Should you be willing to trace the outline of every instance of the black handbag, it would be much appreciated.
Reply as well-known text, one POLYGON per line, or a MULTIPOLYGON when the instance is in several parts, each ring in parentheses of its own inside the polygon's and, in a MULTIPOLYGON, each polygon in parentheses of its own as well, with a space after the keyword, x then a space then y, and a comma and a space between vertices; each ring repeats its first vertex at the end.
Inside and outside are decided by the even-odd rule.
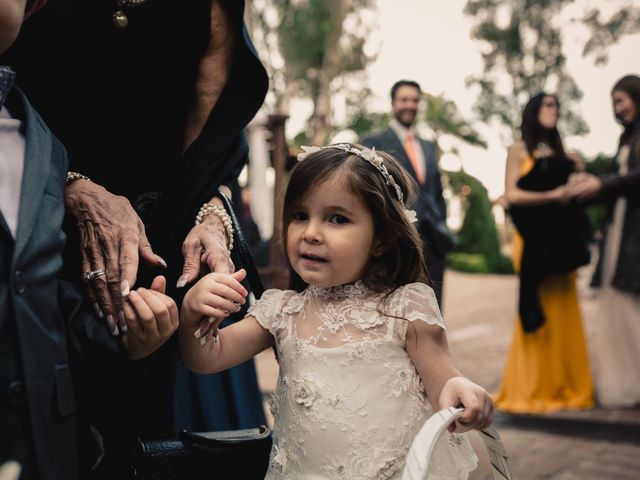
MULTIPOLYGON (((266 475, 272 443, 271 432, 269 428, 262 426, 258 428, 239 430, 197 433, 181 431, 178 439, 146 441, 139 440, 131 462, 132 478, 138 480, 211 480, 231 478, 246 480, 262 480, 266 475)), ((231 202, 226 196, 220 193, 218 195, 231 219, 235 237, 232 259, 236 265, 245 268, 251 289, 256 299, 260 297, 264 290, 249 248, 231 202)))
POLYGON ((132 465, 132 478, 143 480, 211 480, 227 478, 236 478, 246 480, 263 480, 267 471, 272 442, 270 430, 264 426, 258 428, 242 430, 198 433, 182 431, 177 440, 139 441, 132 465))

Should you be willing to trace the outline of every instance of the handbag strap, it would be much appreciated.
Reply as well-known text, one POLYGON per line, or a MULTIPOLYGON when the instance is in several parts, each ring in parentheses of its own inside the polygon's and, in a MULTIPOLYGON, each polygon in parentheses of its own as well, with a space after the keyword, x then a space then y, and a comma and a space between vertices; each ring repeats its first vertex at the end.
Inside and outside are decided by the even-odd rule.
POLYGON ((231 447, 238 445, 249 447, 249 446, 261 444, 265 442, 270 442, 271 430, 264 425, 257 428, 225 431, 195 432, 190 432, 183 429, 180 433, 180 439, 187 445, 191 447, 195 446, 212 448, 231 447))
POLYGON ((236 259, 238 264, 245 268, 247 275, 247 279, 250 285, 255 298, 259 299, 264 291, 264 287, 257 271, 256 265, 245 237, 241 224, 236 215, 232 201, 220 191, 217 195, 221 201, 231 220, 235 237, 234 247, 232 254, 236 259))
MULTIPOLYGON (((428 475, 430 459, 438 439, 448 426, 463 414, 464 408, 449 407, 433 414, 425 423, 416 436, 407 455, 402 480, 425 480, 428 475)), ((489 455, 494 480, 513 480, 508 460, 508 455, 497 431, 494 427, 490 426, 479 432, 489 455)))

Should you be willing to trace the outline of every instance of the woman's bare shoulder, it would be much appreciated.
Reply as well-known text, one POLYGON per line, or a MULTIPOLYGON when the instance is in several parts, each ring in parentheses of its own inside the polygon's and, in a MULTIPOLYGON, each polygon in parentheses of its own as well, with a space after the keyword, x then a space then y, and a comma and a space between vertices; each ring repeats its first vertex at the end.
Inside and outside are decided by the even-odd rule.
POLYGON ((514 155, 521 156, 525 154, 527 150, 525 142, 523 140, 519 139, 520 140, 517 140, 509 146, 507 148, 509 154, 514 155))

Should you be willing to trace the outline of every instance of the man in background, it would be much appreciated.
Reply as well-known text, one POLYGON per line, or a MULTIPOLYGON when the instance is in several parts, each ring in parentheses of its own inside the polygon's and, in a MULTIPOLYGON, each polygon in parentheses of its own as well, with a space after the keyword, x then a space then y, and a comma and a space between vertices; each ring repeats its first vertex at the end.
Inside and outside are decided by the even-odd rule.
POLYGON ((436 149, 433 143, 419 137, 414 128, 422 90, 417 82, 409 80, 400 80, 393 85, 391 92, 392 118, 387 129, 370 135, 362 139, 361 143, 366 146, 382 150, 395 156, 412 176, 417 184, 417 199, 413 208, 417 211, 418 222, 417 226, 423 241, 427 267, 438 302, 442 307, 443 278, 445 266, 445 255, 454 246, 455 238, 446 225, 446 206, 442 193, 442 187, 436 149))

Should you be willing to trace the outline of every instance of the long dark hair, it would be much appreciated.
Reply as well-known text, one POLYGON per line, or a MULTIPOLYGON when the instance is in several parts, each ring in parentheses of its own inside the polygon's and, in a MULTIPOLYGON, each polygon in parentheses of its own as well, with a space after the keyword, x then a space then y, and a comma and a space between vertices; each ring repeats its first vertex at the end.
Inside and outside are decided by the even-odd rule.
POLYGON ((540 123, 538 118, 542 103, 545 97, 554 97, 560 109, 560 104, 557 97, 544 92, 540 92, 529 100, 523 111, 521 127, 522 138, 530 155, 532 155, 538 144, 543 141, 547 143, 559 156, 565 156, 565 151, 557 127, 550 129, 543 127, 540 123))
MULTIPOLYGON (((282 219, 282 236, 286 255, 287 231, 296 209, 303 201, 313 187, 327 180, 335 174, 343 178, 346 186, 351 192, 360 198, 371 214, 374 221, 374 234, 376 239, 380 241, 384 254, 371 258, 366 268, 362 279, 368 287, 376 291, 392 290, 409 283, 421 281, 428 282, 421 239, 414 225, 408 221, 404 213, 405 205, 401 205, 392 186, 388 185, 381 172, 368 162, 354 154, 335 148, 325 148, 310 155, 295 166, 291 174, 285 195, 282 219)), ((411 205, 414 196, 413 181, 399 163, 391 156, 383 152, 377 151, 389 173, 403 192, 405 204, 411 205)), ((290 266, 290 275, 289 287, 297 291, 301 291, 308 286, 290 266)), ((351 145, 356 148, 364 148, 358 145, 351 145)))
POLYGON ((636 113, 635 119, 629 125, 623 125, 625 129, 620 139, 620 145, 627 143, 630 138, 635 135, 634 132, 637 134, 640 127, 640 77, 636 75, 627 75, 618 80, 612 89, 611 94, 616 91, 622 91, 629 95, 635 105, 636 113))

